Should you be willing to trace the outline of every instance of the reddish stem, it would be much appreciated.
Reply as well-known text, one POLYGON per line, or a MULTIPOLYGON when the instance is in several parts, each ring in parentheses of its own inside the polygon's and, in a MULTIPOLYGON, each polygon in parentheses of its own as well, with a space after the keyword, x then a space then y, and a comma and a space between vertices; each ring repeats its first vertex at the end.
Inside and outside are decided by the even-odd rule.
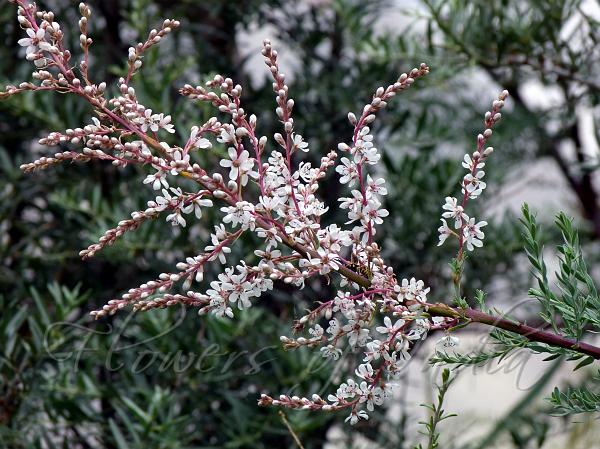
POLYGON ((543 331, 527 325, 500 317, 491 315, 484 312, 469 308, 465 309, 456 309, 445 304, 440 303, 428 305, 428 312, 432 315, 459 318, 464 318, 472 322, 480 323, 506 330, 521 335, 529 340, 567 349, 588 355, 596 359, 600 359, 600 348, 584 342, 579 342, 574 340, 551 332, 543 331))

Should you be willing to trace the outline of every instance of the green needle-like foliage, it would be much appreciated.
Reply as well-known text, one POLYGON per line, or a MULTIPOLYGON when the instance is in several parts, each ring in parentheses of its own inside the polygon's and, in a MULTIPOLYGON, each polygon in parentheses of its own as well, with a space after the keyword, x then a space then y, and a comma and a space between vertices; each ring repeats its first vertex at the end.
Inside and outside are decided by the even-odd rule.
MULTIPOLYGON (((563 391, 556 387, 549 398, 550 403, 554 406, 554 414, 559 415, 565 415, 581 413, 600 413, 600 392, 594 391, 586 385, 577 387, 570 387, 563 391)), ((598 382, 599 378, 595 376, 594 380, 598 382)))
POLYGON ((532 266, 532 273, 538 284, 538 288, 529 289, 529 294, 539 302, 542 308, 541 317, 558 333, 576 340, 581 340, 588 325, 594 330, 600 330, 598 318, 600 311, 600 299, 594 282, 590 275, 581 250, 578 234, 573 225, 572 220, 563 213, 558 214, 555 223, 561 233, 564 243, 558 247, 559 270, 556 274, 557 281, 555 287, 556 293, 552 289, 548 280, 547 270, 543 255, 543 249, 535 216, 529 210, 528 205, 522 207, 523 215, 522 221, 524 228, 523 234, 526 253, 532 266))
POLYGON ((432 404, 420 404, 432 412, 427 421, 422 421, 419 423, 425 427, 425 431, 419 432, 427 436, 427 443, 426 447, 421 444, 415 446, 415 449, 435 449, 440 447, 439 438, 441 437, 437 427, 440 422, 449 418, 457 416, 456 414, 448 413, 443 409, 444 400, 450 386, 456 378, 456 375, 452 377, 449 369, 444 369, 442 373, 442 383, 437 386, 437 402, 432 404))

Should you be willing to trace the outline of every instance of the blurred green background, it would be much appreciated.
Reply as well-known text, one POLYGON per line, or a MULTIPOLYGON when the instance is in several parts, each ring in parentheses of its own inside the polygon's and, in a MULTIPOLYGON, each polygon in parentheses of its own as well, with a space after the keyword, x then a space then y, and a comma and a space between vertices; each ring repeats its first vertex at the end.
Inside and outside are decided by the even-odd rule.
MULTIPOLYGON (((597 184, 599 100, 600 93, 598 3, 593 1, 479 0, 368 1, 352 0, 191 1, 109 0, 91 1, 92 79, 112 83, 124 72, 127 49, 165 18, 181 19, 182 26, 145 57, 143 70, 133 81, 143 105, 171 115, 182 139, 192 125, 204 122, 214 112, 206 106, 187 102, 176 93, 180 85, 198 83, 219 72, 244 86, 244 109, 257 115, 260 133, 270 136, 278 129, 271 86, 259 52, 263 37, 274 39, 295 100, 295 127, 310 143, 314 160, 352 136, 346 112, 360 110, 378 86, 389 84, 422 61, 430 65, 432 74, 395 99, 373 125, 383 162, 379 169, 391 192, 385 202, 390 214, 379 236, 385 255, 399 277, 418 277, 432 288, 431 302, 448 298, 451 246, 436 248, 441 205, 445 196, 456 194, 463 172, 460 162, 464 153, 472 150, 486 110, 502 87, 511 91, 509 106, 491 141, 496 150, 487 168, 489 189, 471 213, 488 221, 486 246, 469 261, 464 283, 469 298, 477 288, 487 291, 490 303, 501 305, 525 298, 529 281, 515 214, 525 199, 548 221, 560 207, 575 215, 593 267, 597 266, 600 213, 597 184)), ((46 133, 89 124, 91 111, 79 99, 48 93, 19 95, 0 105, 0 446, 10 448, 262 448, 297 447, 277 410, 259 409, 255 404, 260 392, 297 394, 331 391, 352 361, 334 368, 309 351, 284 352, 277 337, 289 333, 289 323, 313 301, 330 297, 332 288, 316 282, 299 292, 283 286, 232 321, 197 316, 194 310, 167 310, 134 315, 126 313, 93 323, 88 312, 128 289, 171 269, 177 261, 200 251, 215 220, 214 211, 180 233, 162 220, 148 223, 85 263, 76 254, 154 196, 142 183, 144 169, 95 164, 60 166, 35 174, 22 175, 18 165, 54 151, 36 143, 46 133)), ((395 411, 379 412, 353 429, 344 427, 339 446, 328 446, 344 415, 288 412, 286 417, 306 448, 349 447, 362 440, 387 448, 413 447, 418 423, 425 413, 403 408, 407 398, 399 398, 395 411)), ((586 431, 568 425, 570 420, 543 416, 542 390, 533 392, 526 405, 490 425, 486 435, 467 441, 448 441, 444 447, 477 447, 492 436, 512 448, 546 447, 553 431, 585 440, 586 431)), ((31 79, 31 66, 24 60, 14 5, 0 5, 0 86, 31 79)), ((74 50, 78 48, 77 2, 57 0, 38 3, 56 13, 74 50)), ((333 175, 319 192, 332 202, 345 193, 333 175)), ((535 307, 524 305, 517 312, 535 323, 535 307)), ((255 242, 248 240, 237 246, 240 256, 251 251, 255 242)), ((423 363, 428 354, 417 347, 414 363, 423 363)), ((326 219, 343 221, 334 206, 326 219)), ((214 154, 203 161, 209 167, 219 159, 214 154)), ((405 381, 429 384, 425 377, 405 381)))

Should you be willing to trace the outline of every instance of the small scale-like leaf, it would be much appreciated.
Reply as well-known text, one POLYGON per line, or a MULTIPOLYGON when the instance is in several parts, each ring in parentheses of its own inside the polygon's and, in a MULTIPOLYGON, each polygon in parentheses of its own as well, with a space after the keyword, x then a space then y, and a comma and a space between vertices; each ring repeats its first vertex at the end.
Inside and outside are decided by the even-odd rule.
POLYGON ((585 358, 580 362, 577 365, 574 369, 574 371, 586 366, 594 362, 595 359, 592 357, 590 356, 585 358))

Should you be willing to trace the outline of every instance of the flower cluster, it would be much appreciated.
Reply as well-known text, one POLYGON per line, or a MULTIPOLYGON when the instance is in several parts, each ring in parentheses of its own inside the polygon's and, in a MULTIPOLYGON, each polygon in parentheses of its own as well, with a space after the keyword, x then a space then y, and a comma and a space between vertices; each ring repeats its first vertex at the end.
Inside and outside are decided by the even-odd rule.
POLYGON ((462 197, 460 201, 454 197, 446 197, 441 220, 443 225, 439 227, 439 242, 438 246, 443 244, 450 237, 458 238, 459 256, 461 256, 465 245, 468 251, 473 251, 475 247, 483 246, 484 232, 480 229, 487 225, 486 221, 477 222, 475 218, 468 216, 465 212, 465 208, 469 200, 478 198, 487 185, 483 180, 485 174, 483 170, 486 159, 493 153, 493 146, 486 147, 486 143, 492 135, 492 128, 501 118, 501 110, 509 93, 505 90, 499 94, 498 99, 493 102, 491 111, 486 112, 484 121, 485 131, 477 136, 476 149, 472 154, 465 154, 462 165, 467 171, 461 182, 461 189, 462 197), (454 222, 452 227, 448 224, 447 220, 454 222))
MULTIPOLYGON (((95 84, 88 75, 88 51, 92 41, 86 36, 91 10, 81 3, 80 40, 83 57, 78 65, 70 61, 72 53, 64 48, 62 32, 52 13, 38 10, 26 0, 17 0, 19 23, 28 37, 19 42, 26 47, 26 58, 36 63, 33 78, 41 82, 8 86, 0 98, 28 90, 46 90, 77 95, 90 103, 97 114, 90 124, 77 129, 51 133, 39 142, 48 146, 66 143, 83 146, 82 150, 62 152, 21 166, 24 171, 43 169, 63 161, 106 160, 117 166, 142 165, 150 171, 141 183, 159 194, 148 201, 146 210, 136 211, 80 254, 87 259, 150 219, 163 215, 172 226, 185 227, 188 219, 201 219, 204 208, 217 207, 222 215, 202 253, 191 255, 176 265, 176 269, 132 289, 91 314, 97 319, 129 306, 141 311, 181 304, 199 308, 199 314, 212 313, 220 317, 234 317, 235 311, 249 308, 253 301, 281 281, 302 288, 309 277, 324 276, 338 287, 335 298, 315 302, 315 307, 293 324, 296 332, 306 331, 305 337, 280 337, 285 348, 318 347, 323 356, 337 361, 345 347, 357 353, 362 360, 354 374, 325 399, 317 395, 307 398, 262 395, 259 404, 318 410, 349 409, 348 421, 353 424, 386 400, 392 391, 393 381, 410 357, 411 346, 434 329, 448 329, 456 320, 429 316, 427 298, 429 288, 416 278, 397 280, 392 267, 386 265, 376 240, 376 229, 390 213, 382 207, 382 197, 388 193, 384 181, 368 171, 381 159, 369 127, 390 99, 430 72, 425 63, 400 76, 393 85, 379 88, 358 116, 350 112, 348 119, 353 128, 352 139, 323 156, 315 166, 301 158, 311 149, 309 143, 296 131, 293 116, 294 103, 278 63, 278 53, 266 39, 261 52, 272 77, 277 116, 283 128, 270 139, 257 133, 257 117, 242 108, 242 87, 219 74, 202 86, 184 85, 179 92, 191 100, 211 103, 223 118, 213 117, 189 131, 176 130, 168 113, 153 111, 140 103, 131 81, 142 65, 143 53, 180 24, 174 20, 165 20, 160 30, 152 30, 146 40, 129 49, 127 72, 114 87, 115 96, 110 96, 106 83, 95 84), (340 207, 348 212, 345 224, 320 224, 329 207, 318 197, 319 186, 334 167, 341 183, 351 188, 348 196, 340 199, 340 207), (254 233, 263 244, 244 260, 230 260, 231 248, 243 233, 254 233), (214 171, 197 164, 197 152, 209 152, 213 146, 227 149, 214 171), (205 266, 211 262, 226 265, 205 290, 197 291, 203 285, 205 266), (162 139, 172 135, 190 135, 179 146, 162 139), (178 185, 180 178, 193 181, 198 188, 188 191, 178 185), (183 294, 170 292, 178 287, 183 294)), ((463 212, 467 199, 476 198, 485 186, 481 169, 491 149, 482 150, 506 97, 504 92, 486 117, 486 130, 478 139, 477 151, 464 159, 469 172, 463 181, 463 202, 448 197, 443 219, 454 219, 456 232, 447 226, 441 236, 455 235, 470 248, 481 245, 483 221, 478 223, 463 212)))

